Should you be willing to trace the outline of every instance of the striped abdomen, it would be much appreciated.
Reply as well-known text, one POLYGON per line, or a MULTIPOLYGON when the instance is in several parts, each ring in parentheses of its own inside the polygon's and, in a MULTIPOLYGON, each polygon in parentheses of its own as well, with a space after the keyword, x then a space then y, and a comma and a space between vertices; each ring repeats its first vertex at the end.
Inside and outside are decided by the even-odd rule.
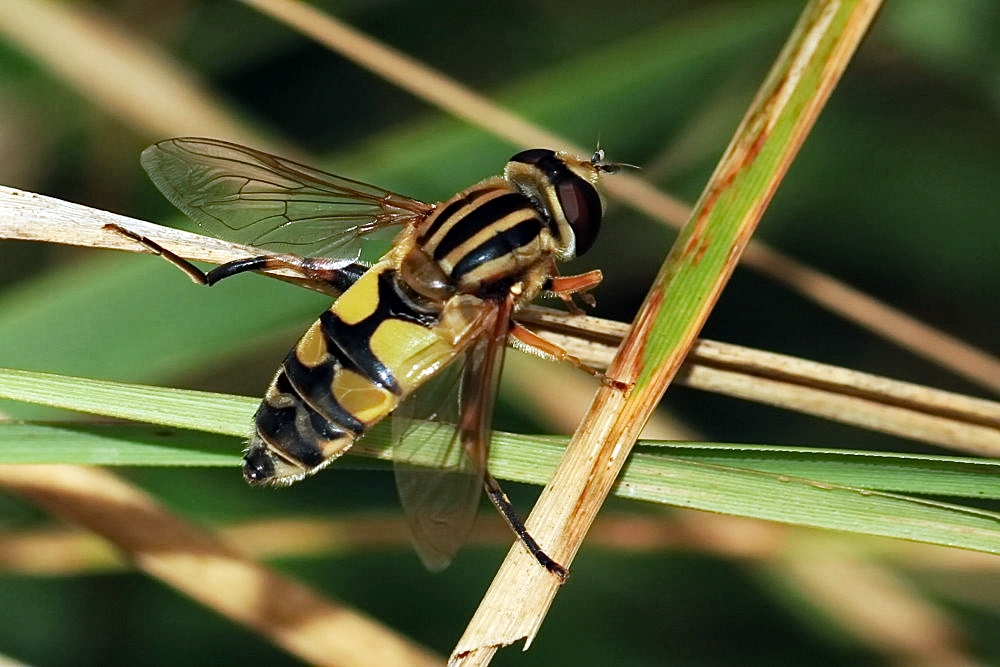
POLYGON ((385 260, 366 272, 315 322, 286 357, 255 416, 256 431, 244 456, 244 475, 251 484, 288 484, 316 471, 345 452, 369 428, 390 413, 417 386, 463 351, 454 344, 454 330, 443 331, 441 325, 442 309, 419 304, 400 287, 395 269, 385 260))

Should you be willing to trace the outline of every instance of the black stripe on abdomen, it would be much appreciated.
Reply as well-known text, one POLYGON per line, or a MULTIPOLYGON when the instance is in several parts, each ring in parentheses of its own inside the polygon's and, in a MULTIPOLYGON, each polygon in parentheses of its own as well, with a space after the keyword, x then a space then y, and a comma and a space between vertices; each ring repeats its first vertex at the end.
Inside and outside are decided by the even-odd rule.
POLYGON ((337 315, 330 311, 326 311, 320 317, 323 332, 328 344, 330 353, 343 368, 358 373, 373 383, 399 395, 401 390, 392 371, 375 356, 370 347, 370 338, 376 326, 368 326, 374 315, 354 324, 346 324, 337 315))
POLYGON ((398 319, 429 327, 434 326, 438 320, 436 312, 423 309, 402 293, 397 284, 395 271, 388 270, 378 274, 378 305, 372 313, 358 322, 347 324, 331 310, 325 311, 319 318, 327 347, 329 352, 343 368, 357 373, 372 383, 399 396, 402 390, 391 369, 382 362, 372 351, 370 343, 372 337, 380 325, 390 319, 398 319))
POLYGON ((284 458, 302 465, 307 470, 314 468, 328 459, 323 447, 326 443, 342 441, 348 444, 364 433, 364 425, 350 417, 345 421, 352 422, 349 427, 341 423, 334 423, 311 406, 296 387, 292 385, 283 369, 276 377, 273 386, 255 414, 256 431, 260 439, 284 458))
POLYGON ((351 432, 358 438, 364 431, 365 427, 363 423, 342 407, 333 395, 331 389, 338 364, 332 361, 313 367, 309 367, 301 363, 293 349, 287 356, 283 366, 283 372, 279 379, 284 379, 290 384, 289 389, 304 400, 312 410, 320 415, 329 422, 351 432))

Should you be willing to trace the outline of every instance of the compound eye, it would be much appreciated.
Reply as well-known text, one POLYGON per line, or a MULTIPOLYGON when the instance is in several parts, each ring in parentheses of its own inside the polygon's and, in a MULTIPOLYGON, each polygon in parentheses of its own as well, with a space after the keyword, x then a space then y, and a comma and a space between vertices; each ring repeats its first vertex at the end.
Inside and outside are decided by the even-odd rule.
POLYGON ((587 251, 592 245, 599 231, 602 214, 602 202, 594 184, 577 172, 577 168, 593 171, 597 168, 592 164, 573 160, 572 165, 565 159, 550 149, 529 149, 515 155, 510 160, 510 165, 521 164, 528 165, 528 169, 506 170, 508 177, 540 204, 561 245, 568 251, 577 256, 587 251), (568 237, 571 232, 574 238, 572 244, 568 237))
POLYGON ((602 205, 599 194, 593 184, 569 172, 570 176, 555 184, 559 205, 574 234, 576 256, 580 256, 590 249, 599 233, 602 215, 602 205))
POLYGON ((510 158, 509 162, 517 162, 532 165, 537 165, 538 163, 554 156, 555 152, 549 149, 528 149, 517 154, 510 158))

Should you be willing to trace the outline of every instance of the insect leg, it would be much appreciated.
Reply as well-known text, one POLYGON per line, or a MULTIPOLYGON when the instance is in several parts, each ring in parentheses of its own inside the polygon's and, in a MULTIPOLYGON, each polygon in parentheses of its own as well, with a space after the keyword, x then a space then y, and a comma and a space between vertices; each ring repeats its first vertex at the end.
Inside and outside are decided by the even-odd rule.
POLYGON ((571 312, 575 314, 583 313, 573 300, 575 294, 589 307, 593 307, 597 303, 588 292, 602 281, 603 277, 601 270, 593 270, 586 273, 572 276, 552 276, 543 283, 543 290, 553 293, 564 301, 571 312))
POLYGON ((152 240, 116 224, 105 224, 103 228, 131 239, 180 269, 194 282, 201 285, 211 286, 225 278, 242 273, 281 268, 292 270, 305 278, 330 286, 334 294, 342 293, 362 275, 369 267, 359 263, 345 264, 341 261, 318 258, 304 258, 293 255, 266 255, 236 260, 222 264, 207 272, 203 271, 192 263, 152 240))
POLYGON ((205 284, 211 286, 223 279, 240 273, 282 268, 294 271, 304 278, 325 284, 332 288, 332 294, 337 295, 343 292, 361 277, 371 267, 357 262, 345 264, 342 260, 333 260, 322 258, 299 257, 294 255, 265 255, 228 262, 216 267, 205 274, 205 284))
POLYGON ((505 521, 525 548, 540 565, 564 582, 569 571, 545 553, 538 543, 528 532, 523 521, 516 512, 509 498, 502 490, 497 481, 488 471, 488 459, 491 430, 490 424, 514 306, 514 296, 511 292, 506 298, 492 303, 493 312, 485 324, 487 328, 467 353, 460 390, 460 412, 457 426, 459 438, 474 469, 481 476, 483 488, 505 521))
POLYGON ((518 515, 506 493, 501 488, 498 482, 488 471, 484 478, 484 488, 489 498, 518 539, 533 557, 543 566, 558 577, 561 583, 565 581, 569 575, 569 571, 563 566, 548 556, 527 530, 525 525, 518 515))
POLYGON ((601 270, 593 270, 583 274, 568 276, 553 276, 546 280, 543 285, 543 289, 561 295, 569 295, 579 293, 596 287, 602 280, 603 276, 601 270))
POLYGON ((601 371, 586 364, 582 361, 554 343, 543 338, 516 322, 512 322, 509 333, 513 340, 514 346, 524 351, 571 364, 573 366, 599 379, 603 384, 623 391, 628 389, 628 384, 611 378, 601 371))

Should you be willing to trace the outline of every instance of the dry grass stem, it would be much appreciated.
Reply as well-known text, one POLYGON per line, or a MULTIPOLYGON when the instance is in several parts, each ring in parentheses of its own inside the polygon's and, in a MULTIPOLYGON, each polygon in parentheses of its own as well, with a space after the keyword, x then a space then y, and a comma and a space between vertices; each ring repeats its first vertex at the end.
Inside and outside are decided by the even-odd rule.
POLYGON ((183 134, 198 134, 282 148, 244 122, 191 73, 181 68, 154 44, 132 33, 106 16, 80 3, 54 2, 50 0, 4 0, 0 5, 0 28, 4 35, 87 98, 148 136, 158 138, 183 134))
MULTIPOLYGON (((678 369, 739 258, 775 189, 872 19, 879 3, 813 3, 808 6, 742 123, 666 261, 608 373, 635 388, 627 394, 602 385, 582 425, 570 443, 551 483, 547 485, 527 521, 529 530, 558 562, 570 564, 626 459, 636 437, 678 369), (754 179, 753 166, 763 154, 770 156, 754 179)), ((524 638, 530 645, 558 589, 558 582, 534 563, 523 549, 513 548, 506 559, 452 655, 451 665, 487 665, 498 648, 524 638)))
MULTIPOLYGON (((802 544, 820 541, 838 544, 846 538, 836 533, 755 519, 675 508, 661 515, 601 514, 587 537, 587 547, 617 553, 699 552, 742 561, 767 564, 791 549, 800 555, 806 551, 802 544)), ((333 554, 382 549, 410 549, 406 522, 397 514, 386 516, 363 513, 335 518, 296 517, 292 516, 219 526, 213 529, 222 541, 253 559, 324 557, 333 554)), ((0 531, 0 573, 40 576, 67 576, 119 569, 130 566, 109 542, 77 528, 48 528, 0 531)), ((1000 575, 1000 558, 990 553, 877 537, 853 535, 845 536, 858 553, 905 570, 917 570, 927 573, 976 573, 980 575, 1000 575)), ((482 513, 468 544, 493 546, 511 543, 510 530, 497 515, 482 513)))
MULTIPOLYGON (((300 557, 311 557, 340 553, 376 550, 382 548, 405 550, 410 548, 410 538, 405 520, 399 515, 386 516, 365 514, 357 516, 334 519, 296 518, 291 517, 260 520, 216 528, 214 532, 225 543, 233 546, 241 553, 256 559, 300 557)), ((0 571, 36 575, 69 575, 127 567, 126 563, 112 545, 91 533, 69 528, 46 528, 33 530, 0 532, 0 571)), ((488 531, 478 531, 477 536, 489 538, 489 543, 504 543, 511 534, 497 518, 488 531)))
POLYGON ((846 319, 962 377, 979 385, 996 394, 1000 394, 1000 359, 880 301, 867 294, 760 243, 752 243, 744 255, 744 263, 771 277, 781 284, 794 285, 796 291, 817 304, 841 315, 846 319))
MULTIPOLYGON (((714 341, 700 340, 691 349, 677 380, 691 387, 760 402, 979 455, 1000 456, 1000 404, 989 401, 778 354, 714 341)), ((152 239, 187 259, 219 263, 261 254, 259 250, 35 194, 0 186, 0 238, 52 242, 146 253, 146 249, 122 235, 105 229, 105 225, 117 224, 152 239)), ((627 324, 586 316, 569 316, 561 311, 531 306, 519 319, 588 363, 607 368, 628 329, 627 324)), ((295 281, 278 270, 273 275, 295 281)))
MULTIPOLYGON (((618 554, 672 551, 696 551, 774 568, 779 561, 782 579, 856 636, 883 653, 902 657, 961 655, 952 620, 931 609, 919 594, 900 583, 887 567, 920 568, 939 573, 973 572, 998 573, 1000 559, 987 554, 891 540, 860 540, 852 536, 849 544, 836 535, 763 521, 677 509, 666 516, 601 515, 588 536, 588 549, 607 549, 618 554), (870 623, 871 610, 893 608, 893 614, 880 613, 877 623, 870 623), (925 630, 919 634, 907 631, 916 621, 925 630)), ((409 547, 405 523, 401 517, 361 515, 336 519, 286 517, 219 527, 215 531, 226 544, 254 558, 321 557, 346 551, 409 547)), ((0 533, 0 572, 36 576, 72 576, 129 567, 110 544, 89 532, 68 528, 46 529, 0 533)), ((496 515, 480 516, 472 543, 496 545, 510 542, 509 530, 496 515)))
MULTIPOLYGON (((835 535, 755 520, 679 510, 665 517, 602 515, 588 537, 588 548, 613 550, 617 554, 672 550, 697 551, 770 567, 780 561, 783 580, 809 594, 811 602, 877 650, 894 656, 961 655, 951 620, 930 609, 917 593, 901 585, 881 561, 907 568, 926 563, 937 572, 979 571, 996 574, 1000 560, 986 554, 887 540, 851 540, 851 549, 835 535), (870 623, 871 609, 894 609, 893 614, 880 613, 876 623, 870 623), (923 633, 906 632, 917 620, 923 633), (810 563, 808 568, 798 568, 799 561, 810 563)), ((219 527, 216 531, 226 543, 256 558, 317 557, 348 550, 407 546, 406 527, 399 517, 361 516, 338 519, 286 518, 219 527)), ((69 576, 127 567, 107 542, 79 529, 48 529, 0 534, 0 571, 35 576, 69 576)), ((474 543, 495 545, 509 542, 509 531, 497 516, 483 516, 477 526, 474 543)))
POLYGON ((107 225, 117 225, 149 238, 188 259, 219 264, 230 260, 259 255, 259 251, 217 239, 155 224, 29 192, 0 185, 0 239, 38 241, 137 252, 150 252, 130 238, 106 228, 107 225))
MULTIPOLYGON (((1000 456, 1000 403, 798 358, 700 338, 694 345, 676 379, 686 386, 763 403, 982 456, 1000 456)), ((557 311, 535 307, 524 313, 522 319, 550 339, 590 364, 605 368, 610 363, 628 327, 621 323, 590 317, 569 317, 557 311)))
MULTIPOLYGON (((151 252, 131 239, 107 227, 116 225, 148 238, 188 260, 219 264, 234 260, 267 254, 261 250, 120 215, 0 185, 0 239, 36 241, 145 253, 151 252)), ((266 272, 275 277, 308 286, 300 277, 283 269, 266 272)))
POLYGON ((890 569, 855 552, 847 545, 818 540, 784 552, 772 566, 782 579, 790 579, 805 598, 834 618, 853 635, 896 664, 907 665, 932 665, 942 667, 957 667, 974 664, 973 658, 961 647, 960 634, 955 623, 948 615, 920 596, 910 584, 890 569))
POLYGON ((853 425, 981 456, 1000 457, 1000 403, 971 397, 805 360, 711 341, 699 341, 688 364, 682 370, 678 380, 691 387, 757 401, 853 425))
POLYGON ((333 666, 438 665, 443 661, 425 649, 400 636, 357 611, 322 598, 301 585, 251 561, 224 542, 170 514, 152 498, 108 471, 67 465, 0 465, 0 486, 26 498, 60 518, 82 526, 106 539, 143 571, 230 618, 249 627, 308 663, 333 666))

